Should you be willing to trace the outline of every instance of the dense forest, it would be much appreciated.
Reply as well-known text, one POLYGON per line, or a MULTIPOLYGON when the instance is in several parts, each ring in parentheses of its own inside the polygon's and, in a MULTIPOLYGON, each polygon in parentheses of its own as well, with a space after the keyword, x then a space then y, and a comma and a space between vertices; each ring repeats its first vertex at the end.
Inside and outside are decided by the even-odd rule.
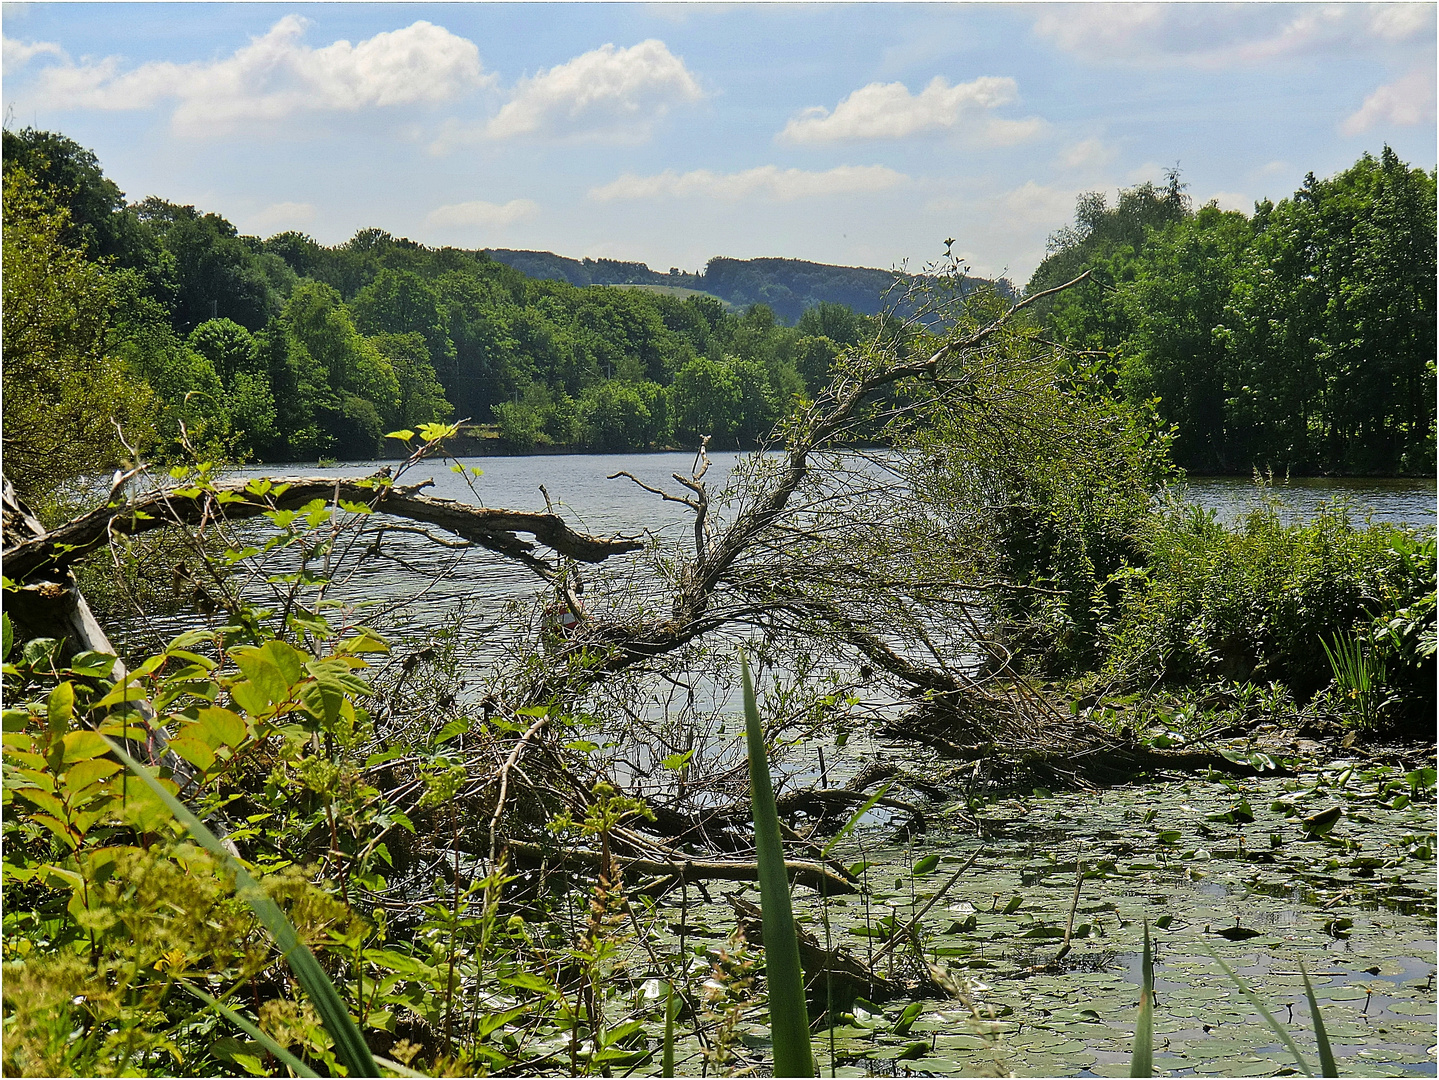
POLYGON ((1028 283, 1031 294, 1089 271, 1090 280, 1050 304, 1046 321, 1053 332, 1071 345, 1103 352, 1110 359, 1104 378, 1132 402, 1156 397, 1160 416, 1177 426, 1175 460, 1190 471, 1229 473, 1269 468, 1281 473, 1432 474, 1435 465, 1436 175, 1405 165, 1387 146, 1378 159, 1367 154, 1343 173, 1320 181, 1311 173, 1291 199, 1259 202, 1251 216, 1210 205, 1193 210, 1176 173, 1165 187, 1146 184, 1120 192, 1116 207, 1097 192, 1080 198, 1074 224, 1051 235, 1049 254, 1028 283))
MULTIPOLYGON (((6 456, 10 473, 25 491, 75 473, 77 431, 115 462, 137 450, 271 461, 374 457, 390 431, 453 418, 494 425, 503 448, 521 452, 548 445, 614 452, 694 443, 708 434, 716 447, 757 444, 794 402, 816 394, 842 351, 884 333, 878 309, 888 285, 914 285, 902 275, 777 259, 712 259, 702 275, 653 273, 641 264, 562 259, 549 253, 432 249, 372 227, 331 248, 297 232, 245 237, 221 215, 151 197, 128 203, 92 153, 61 135, 28 129, 4 132, 6 456)), ((1176 426, 1175 459, 1191 471, 1424 472, 1434 465, 1434 176, 1404 165, 1388 149, 1277 204, 1259 203, 1253 216, 1190 205, 1178 180, 1122 191, 1113 209, 1098 192, 1081 197, 1074 225, 1058 231, 1027 289, 1030 295, 1087 272, 1083 286, 1036 307, 1051 334, 1092 360, 1090 376, 1134 405, 1153 400, 1160 417, 1176 426)))
POLYGON ((496 423, 505 445, 517 451, 552 444, 607 450, 640 449, 713 437, 715 446, 755 443, 795 398, 823 383, 838 352, 872 334, 871 319, 834 302, 813 304, 789 328, 763 303, 736 313, 718 299, 532 279, 481 252, 428 248, 371 228, 333 248, 291 231, 264 239, 240 235, 226 218, 152 197, 129 205, 91 153, 63 136, 28 130, 4 135, 6 295, 5 393, 8 467, 22 488, 70 471, 56 463, 73 449, 73 439, 17 438, 15 432, 63 428, 109 443, 113 457, 123 453, 108 417, 113 413, 131 444, 177 447, 182 439, 205 454, 276 461, 375 455, 388 431, 455 417, 496 423), (77 378, 93 367, 98 379, 77 378))

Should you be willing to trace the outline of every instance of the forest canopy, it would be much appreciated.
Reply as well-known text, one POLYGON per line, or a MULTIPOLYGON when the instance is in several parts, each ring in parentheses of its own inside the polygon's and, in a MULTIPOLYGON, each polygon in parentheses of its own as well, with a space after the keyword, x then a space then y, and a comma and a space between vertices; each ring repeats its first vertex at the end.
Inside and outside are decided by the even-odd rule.
POLYGON ((1115 391, 1136 402, 1155 397, 1160 415, 1179 429, 1173 450, 1179 465, 1196 472, 1247 472, 1250 468, 1355 474, 1432 473, 1434 467, 1436 174, 1407 166, 1386 146, 1378 159, 1366 153, 1346 171, 1322 181, 1310 173, 1300 191, 1276 204, 1261 200, 1251 217, 1210 204, 1194 210, 1175 172, 1164 187, 1146 184, 1122 191, 1112 208, 1100 192, 1080 197, 1074 223, 1050 236, 1050 253, 1028 283, 1031 293, 1091 271, 1086 285, 1057 297, 1046 314, 1050 329, 1073 346, 1106 352, 1113 362, 1108 377, 1115 391))

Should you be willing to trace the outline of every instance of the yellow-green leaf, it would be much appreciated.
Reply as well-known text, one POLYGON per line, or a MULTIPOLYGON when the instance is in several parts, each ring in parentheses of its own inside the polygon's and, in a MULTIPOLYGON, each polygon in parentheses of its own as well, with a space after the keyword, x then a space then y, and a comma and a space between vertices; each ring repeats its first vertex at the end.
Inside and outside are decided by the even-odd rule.
POLYGON ((97 781, 107 778, 120 770, 121 766, 110 760, 98 757, 78 762, 66 771, 64 779, 65 788, 72 793, 72 797, 97 781))
POLYGON ((169 741, 168 749, 203 771, 209 769, 215 761, 215 754, 212 748, 203 740, 188 730, 196 726, 187 724, 187 729, 169 741))
POLYGON ((215 749, 221 746, 237 747, 245 740, 248 733, 247 725, 242 717, 228 709, 212 706, 199 709, 195 726, 208 745, 215 749))
POLYGON ((69 727, 74 711, 74 688, 70 682, 62 682, 53 689, 47 698, 47 718, 50 729, 54 732, 63 732, 69 727))
POLYGON ((102 756, 107 753, 109 748, 105 741, 97 732, 88 730, 79 730, 67 733, 63 739, 63 761, 67 763, 78 762, 102 756))

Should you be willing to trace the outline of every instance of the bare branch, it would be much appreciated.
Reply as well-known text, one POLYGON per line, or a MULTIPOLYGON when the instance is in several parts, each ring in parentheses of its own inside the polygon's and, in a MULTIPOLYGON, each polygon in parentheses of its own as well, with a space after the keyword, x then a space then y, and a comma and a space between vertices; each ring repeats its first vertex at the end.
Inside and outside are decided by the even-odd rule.
POLYGON ((342 501, 367 504, 377 513, 424 522, 528 566, 546 580, 551 580, 557 569, 549 560, 535 554, 535 544, 515 534, 527 533, 556 552, 582 562, 600 562, 613 555, 641 549, 642 541, 628 537, 601 538, 573 530, 555 514, 484 508, 420 494, 423 485, 387 487, 360 480, 312 477, 278 481, 265 498, 247 491, 248 481, 227 480, 202 488, 151 492, 124 505, 99 507, 39 537, 12 530, 7 514, 4 549, 7 576, 24 581, 38 572, 64 571, 71 563, 102 544, 112 535, 136 535, 177 524, 202 525, 219 517, 234 520, 255 517, 274 510, 300 509, 318 500, 337 505, 342 501))

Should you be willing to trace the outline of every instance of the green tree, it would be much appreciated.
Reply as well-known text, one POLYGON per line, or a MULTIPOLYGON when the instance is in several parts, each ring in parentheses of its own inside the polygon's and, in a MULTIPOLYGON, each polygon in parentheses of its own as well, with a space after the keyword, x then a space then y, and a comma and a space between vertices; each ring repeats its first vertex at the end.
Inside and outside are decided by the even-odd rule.
POLYGON ((152 229, 174 262, 176 287, 171 312, 175 327, 185 334, 209 318, 229 317, 253 332, 262 328, 279 311, 295 280, 295 274, 278 255, 266 252, 258 238, 241 236, 231 223, 215 213, 200 214, 193 206, 180 206, 151 195, 138 205, 139 219, 152 229))
POLYGON ((794 327, 800 336, 823 337, 841 346, 856 346, 868 330, 869 319, 843 304, 822 301, 804 311, 794 327))
POLYGON ((228 319, 217 319, 204 322, 195 328, 186 340, 191 349, 207 359, 220 378, 228 385, 239 371, 255 371, 258 363, 258 352, 254 336, 242 326, 228 319))
POLYGON ((1209 205, 1190 218, 1151 233, 1131 279, 1123 283, 1117 296, 1129 330, 1122 346, 1121 386, 1134 403, 1158 397, 1165 418, 1179 427, 1173 453, 1187 467, 1213 471, 1247 471, 1254 462, 1250 434, 1254 424, 1242 410, 1251 402, 1249 388, 1234 381, 1228 328, 1234 279, 1253 234, 1247 217, 1209 205))
POLYGON ((62 241, 70 222, 68 210, 56 207, 22 167, 5 169, 3 193, 3 438, 5 471, 23 495, 40 500, 69 479, 111 467, 125 454, 117 426, 138 450, 146 448, 153 429, 155 400, 148 386, 108 349, 109 321, 117 305, 114 283, 105 270, 62 241))
POLYGON ((425 339, 418 331, 404 334, 377 334, 367 339, 383 359, 389 362, 395 374, 399 388, 398 424, 406 428, 414 428, 424 423, 445 421, 452 415, 453 410, 430 362, 425 339))
POLYGON ((62 135, 27 127, 19 132, 3 130, 3 165, 6 175, 15 168, 23 169, 68 216, 61 240, 69 247, 81 249, 91 258, 104 257, 113 259, 116 265, 140 270, 156 295, 164 298, 173 287, 174 265, 153 233, 126 204, 123 190, 106 177, 94 153, 62 135))
POLYGON ((366 335, 419 333, 424 341, 427 359, 446 391, 453 392, 456 385, 456 348, 450 337, 446 310, 434 288, 414 271, 386 269, 380 270, 374 279, 357 293, 350 304, 358 329, 366 335))
POLYGON ((686 445, 696 444, 703 436, 711 436, 720 444, 728 443, 734 434, 744 392, 730 363, 700 357, 688 362, 676 375, 671 389, 678 438, 686 445))

